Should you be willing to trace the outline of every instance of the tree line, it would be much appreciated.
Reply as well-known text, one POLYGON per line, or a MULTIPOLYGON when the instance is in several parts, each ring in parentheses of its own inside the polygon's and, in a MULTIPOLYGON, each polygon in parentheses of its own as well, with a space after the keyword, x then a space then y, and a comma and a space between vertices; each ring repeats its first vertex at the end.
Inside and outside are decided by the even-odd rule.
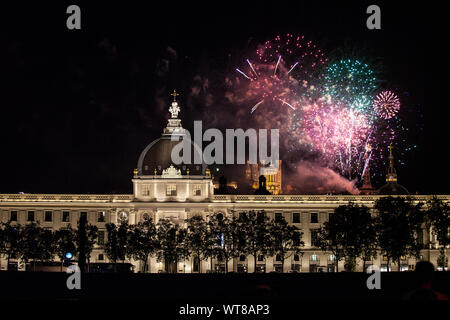
MULTIPOLYGON (((141 272, 147 272, 149 258, 153 257, 171 267, 167 272, 177 272, 176 267, 177 263, 193 258, 198 262, 198 271, 202 272, 200 261, 209 261, 211 270, 213 270, 213 258, 224 264, 225 272, 228 272, 228 262, 243 255, 253 257, 256 272, 257 259, 276 255, 284 268, 285 260, 294 255, 301 255, 304 245, 302 232, 297 226, 289 224, 282 215, 270 219, 264 210, 260 211, 251 210, 228 216, 220 213, 212 214, 205 219, 197 215, 185 220, 186 228, 167 219, 159 219, 156 224, 149 216, 135 224, 129 224, 125 221, 106 224, 106 238, 100 240, 98 227, 86 223, 86 219, 80 219, 77 230, 70 226, 54 231, 33 223, 24 226, 7 222, 0 225, 0 255, 5 256, 9 263, 10 259, 20 259, 34 266, 36 262, 48 262, 58 258, 62 265, 66 258, 66 254, 70 252, 82 267, 86 260, 89 266, 91 254, 96 244, 102 248, 109 260, 116 266, 127 259, 143 262, 141 272)), ((376 201, 374 208, 377 213, 373 215, 368 207, 351 203, 336 208, 329 218, 319 230, 313 245, 333 254, 335 262, 335 271, 338 271, 338 262, 344 260, 346 271, 354 271, 358 259, 362 260, 365 268, 365 262, 375 258, 379 252, 386 257, 388 267, 391 261, 396 262, 400 268, 400 263, 403 256, 419 257, 420 251, 424 246, 420 240, 422 228, 435 235, 439 243, 440 255, 437 263, 442 266, 447 264, 445 250, 449 243, 449 205, 435 198, 425 203, 414 203, 410 198, 384 197, 376 201)))
MULTIPOLYGON (((117 263, 124 263, 126 259, 142 262, 142 272, 146 272, 149 258, 154 256, 157 260, 171 266, 194 257, 200 261, 209 259, 212 271, 212 260, 216 259, 224 264, 226 273, 228 270, 228 262, 243 255, 252 255, 256 263, 258 256, 264 257, 278 255, 283 262, 293 254, 300 254, 303 245, 302 234, 298 228, 288 224, 284 217, 273 220, 269 219, 264 211, 240 212, 238 218, 234 214, 229 217, 221 213, 212 214, 207 220, 198 215, 185 220, 186 228, 167 219, 159 219, 156 224, 149 216, 136 224, 129 224, 125 220, 118 224, 110 223, 106 224, 106 238, 99 243, 98 228, 80 220, 77 229, 72 229, 70 225, 55 231, 42 227, 36 222, 24 226, 10 222, 2 223, 0 230, 0 255, 5 256, 8 262, 12 259, 19 259, 34 266, 38 262, 51 262, 58 257, 62 267, 68 253, 72 253, 74 258, 83 264, 86 259, 89 266, 92 251, 96 242, 102 249, 117 271, 117 263)), ((198 272, 202 272, 200 262, 198 272)), ((175 268, 168 272, 177 272, 175 268)))
POLYGON ((376 214, 372 215, 369 208, 363 205, 356 205, 352 203, 336 208, 329 218, 320 229, 317 241, 317 245, 323 250, 331 252, 336 260, 334 264, 337 272, 339 261, 344 260, 345 271, 354 271, 358 259, 362 260, 364 271, 366 266, 366 262, 376 258, 378 253, 382 254, 386 260, 387 271, 389 271, 391 262, 395 262, 400 272, 402 257, 411 256, 419 259, 421 250, 426 249, 431 250, 432 242, 423 243, 423 236, 424 231, 430 235, 435 235, 439 245, 439 256, 436 262, 438 266, 446 266, 448 262, 446 258, 446 247, 450 244, 449 237, 450 220, 449 215, 449 205, 435 197, 425 203, 420 202, 414 203, 411 198, 389 197, 383 197, 376 201, 374 207, 376 214))

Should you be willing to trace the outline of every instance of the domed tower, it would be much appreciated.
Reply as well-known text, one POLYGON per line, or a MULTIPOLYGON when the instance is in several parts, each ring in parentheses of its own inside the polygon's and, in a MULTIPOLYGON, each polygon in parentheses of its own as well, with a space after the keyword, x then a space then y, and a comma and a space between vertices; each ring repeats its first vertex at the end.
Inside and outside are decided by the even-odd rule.
POLYGON ((137 167, 134 171, 133 185, 135 201, 201 201, 210 197, 213 193, 213 187, 211 175, 206 165, 202 160, 202 149, 189 139, 190 136, 182 126, 181 121, 178 117, 181 108, 175 98, 179 95, 174 90, 173 97, 173 101, 169 107, 170 117, 161 137, 151 142, 142 152, 138 161, 137 167))
POLYGON ((380 195, 409 195, 409 193, 407 189, 401 185, 397 183, 397 176, 396 171, 394 167, 394 157, 392 152, 393 148, 392 146, 393 145, 389 146, 389 167, 386 176, 386 184, 384 185, 378 190, 377 194, 380 195))

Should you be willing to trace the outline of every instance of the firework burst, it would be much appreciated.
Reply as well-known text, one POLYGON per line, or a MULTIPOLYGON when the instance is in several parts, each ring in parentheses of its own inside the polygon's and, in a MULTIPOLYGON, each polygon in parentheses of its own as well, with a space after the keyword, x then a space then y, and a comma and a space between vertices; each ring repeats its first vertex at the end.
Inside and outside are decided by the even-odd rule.
POLYGON ((383 91, 377 95, 373 103, 373 106, 378 116, 384 119, 388 119, 392 118, 396 115, 400 108, 400 103, 399 99, 393 92, 389 91, 383 91))
POLYGON ((321 74, 327 61, 322 51, 311 41, 307 41, 304 36, 295 36, 287 33, 284 37, 278 36, 273 40, 269 40, 257 48, 256 53, 252 58, 246 59, 244 66, 236 69, 240 76, 249 81, 245 91, 246 100, 254 102, 251 112, 252 113, 261 105, 288 107, 293 110, 297 109, 302 96, 310 94, 316 90, 317 86, 317 81, 321 78, 321 74))

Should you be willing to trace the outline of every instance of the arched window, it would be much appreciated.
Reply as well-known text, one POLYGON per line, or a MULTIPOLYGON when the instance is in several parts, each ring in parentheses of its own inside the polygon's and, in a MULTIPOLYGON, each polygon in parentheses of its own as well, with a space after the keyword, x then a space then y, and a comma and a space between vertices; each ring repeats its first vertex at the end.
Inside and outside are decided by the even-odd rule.
POLYGON ((194 256, 193 263, 193 272, 199 272, 200 270, 200 258, 198 256, 194 256))
POLYGON ((126 222, 128 219, 128 213, 124 211, 121 211, 118 216, 118 220, 122 223, 126 222))

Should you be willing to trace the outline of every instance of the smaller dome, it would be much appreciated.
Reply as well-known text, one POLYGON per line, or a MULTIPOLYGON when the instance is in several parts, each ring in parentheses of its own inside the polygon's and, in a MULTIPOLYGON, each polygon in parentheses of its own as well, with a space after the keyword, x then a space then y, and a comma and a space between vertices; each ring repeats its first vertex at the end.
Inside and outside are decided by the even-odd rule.
POLYGON ((377 194, 380 195, 409 195, 409 193, 407 189, 403 186, 395 182, 388 182, 379 189, 378 188, 377 194))

